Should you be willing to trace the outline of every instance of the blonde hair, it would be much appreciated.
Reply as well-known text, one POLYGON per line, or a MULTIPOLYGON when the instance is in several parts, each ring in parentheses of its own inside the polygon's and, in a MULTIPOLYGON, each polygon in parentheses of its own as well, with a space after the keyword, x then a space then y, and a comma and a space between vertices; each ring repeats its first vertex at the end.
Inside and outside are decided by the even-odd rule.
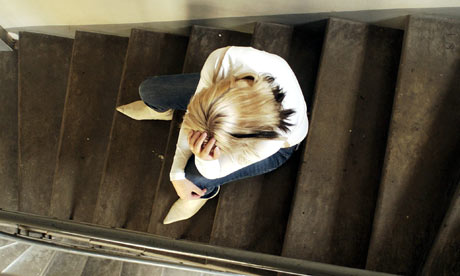
POLYGON ((281 104, 285 94, 274 82, 274 78, 268 75, 259 75, 251 73, 247 73, 236 76, 230 76, 215 82, 211 86, 200 91, 191 98, 182 125, 185 130, 193 130, 207 133, 209 138, 213 136, 216 140, 216 145, 223 152, 242 163, 250 156, 256 156, 255 146, 259 139, 275 139, 280 137, 279 131, 287 132, 290 124, 285 120, 295 112, 290 109, 284 111, 281 104))

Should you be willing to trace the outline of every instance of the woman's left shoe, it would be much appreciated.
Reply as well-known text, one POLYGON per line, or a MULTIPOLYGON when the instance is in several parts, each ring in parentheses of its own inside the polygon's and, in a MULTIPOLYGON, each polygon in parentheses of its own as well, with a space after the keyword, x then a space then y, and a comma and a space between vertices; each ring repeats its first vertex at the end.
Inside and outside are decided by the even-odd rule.
POLYGON ((116 110, 125 115, 133 119, 138 120, 172 120, 173 116, 173 110, 168 110, 165 112, 158 112, 148 106, 143 102, 143 101, 140 100, 124 105, 116 107, 116 110))
POLYGON ((200 210, 209 199, 214 198, 218 194, 220 190, 220 186, 218 186, 217 192, 213 196, 209 198, 204 199, 188 200, 184 200, 180 198, 173 204, 163 222, 163 224, 170 224, 178 221, 185 220, 192 217, 194 215, 200 210))

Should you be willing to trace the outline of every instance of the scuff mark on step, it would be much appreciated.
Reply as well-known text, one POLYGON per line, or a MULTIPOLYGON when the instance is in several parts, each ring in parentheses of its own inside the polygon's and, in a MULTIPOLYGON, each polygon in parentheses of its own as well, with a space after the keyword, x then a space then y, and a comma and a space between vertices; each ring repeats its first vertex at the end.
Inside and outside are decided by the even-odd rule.
POLYGON ((163 161, 165 159, 164 155, 157 153, 153 150, 152 149, 152 153, 161 160, 163 161))

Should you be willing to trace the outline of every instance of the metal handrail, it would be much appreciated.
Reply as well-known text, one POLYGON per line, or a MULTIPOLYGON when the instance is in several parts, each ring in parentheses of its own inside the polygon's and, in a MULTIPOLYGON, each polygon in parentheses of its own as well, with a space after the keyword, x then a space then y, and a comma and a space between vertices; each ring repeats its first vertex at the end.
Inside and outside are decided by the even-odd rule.
MULTIPOLYGON (((351 275, 382 276, 391 274, 338 266, 303 260, 290 258, 223 247, 182 240, 177 240, 145 233, 75 222, 55 219, 34 215, 10 211, 0 210, 0 223, 6 223, 10 225, 17 225, 40 229, 58 233, 76 235, 81 237, 114 243, 121 245, 136 247, 184 256, 195 257, 203 259, 235 264, 247 267, 297 275, 329 275, 340 276, 351 275)), ((131 262, 143 263, 152 262, 136 258, 122 256, 114 256, 119 260, 131 262)), ((108 253, 93 253, 92 254, 96 254, 100 257, 115 258, 108 253)), ((3 234, 0 236, 11 237, 14 235, 3 234)), ((77 252, 81 254, 90 254, 84 252, 77 252)), ((34 241, 43 244, 46 242, 34 241)))

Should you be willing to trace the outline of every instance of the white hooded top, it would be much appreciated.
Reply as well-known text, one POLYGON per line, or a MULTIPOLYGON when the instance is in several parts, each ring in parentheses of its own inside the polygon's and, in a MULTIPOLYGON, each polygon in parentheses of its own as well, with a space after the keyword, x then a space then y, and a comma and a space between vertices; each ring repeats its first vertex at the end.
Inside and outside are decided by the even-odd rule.
MULTIPOLYGON (((281 148, 285 148, 293 146, 300 143, 307 136, 308 128, 307 107, 299 84, 294 73, 286 61, 279 56, 255 49, 251 47, 241 47, 231 46, 218 49, 212 52, 207 59, 201 71, 200 79, 195 94, 200 92, 204 88, 211 86, 214 75, 216 73, 217 80, 222 79, 233 73, 236 67, 239 73, 245 72, 249 72, 263 75, 268 74, 274 77, 274 83, 280 87, 285 94, 285 98, 282 102, 283 109, 292 109, 296 112, 288 118, 287 122, 293 125, 288 127, 290 131, 281 133, 283 139, 263 140, 258 144, 255 150, 258 154, 257 158, 248 159, 244 164, 240 164, 222 152, 218 160, 206 161, 195 156, 195 164, 198 170, 205 178, 214 179, 223 177, 242 168, 264 159, 274 154, 281 148)), ((189 148, 186 131, 181 127, 173 163, 170 173, 170 180, 176 180, 185 179, 185 174, 184 169, 189 158, 193 154, 189 148)))

